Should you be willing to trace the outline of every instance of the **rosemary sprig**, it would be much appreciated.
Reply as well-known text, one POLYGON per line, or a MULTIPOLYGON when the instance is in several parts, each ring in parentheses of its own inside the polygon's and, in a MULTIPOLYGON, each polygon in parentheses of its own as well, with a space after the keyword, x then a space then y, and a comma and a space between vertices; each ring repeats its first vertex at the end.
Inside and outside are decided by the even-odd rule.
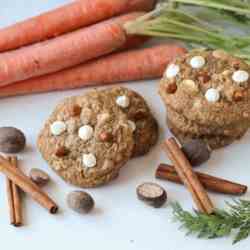
POLYGON ((228 208, 227 210, 217 210, 213 215, 208 215, 195 211, 193 213, 183 210, 179 203, 172 204, 173 212, 175 219, 181 223, 181 227, 187 230, 187 234, 195 234, 199 238, 205 238, 210 239, 222 237, 237 233, 235 237, 234 236, 233 244, 247 238, 250 234, 250 201, 242 200, 236 200, 231 203, 226 203, 228 208))

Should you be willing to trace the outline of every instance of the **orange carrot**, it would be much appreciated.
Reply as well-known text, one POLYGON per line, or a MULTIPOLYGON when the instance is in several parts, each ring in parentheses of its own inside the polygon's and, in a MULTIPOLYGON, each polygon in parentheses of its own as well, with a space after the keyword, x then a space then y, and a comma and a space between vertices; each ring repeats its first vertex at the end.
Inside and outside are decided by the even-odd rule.
POLYGON ((169 45, 157 45, 151 48, 138 49, 117 53, 103 57, 85 64, 80 65, 63 71, 17 83, 4 87, 0 88, 0 97, 21 95, 70 89, 89 86, 94 86, 102 84, 108 84, 127 81, 149 79, 161 77, 168 63, 174 59, 177 56, 184 54, 187 50, 177 45, 171 44, 169 45))
POLYGON ((121 14, 131 11, 150 11, 154 7, 156 0, 78 0, 56 9, 13 25, 6 28, 0 29, 0 52, 18 48, 23 46, 28 45, 54 37, 81 28, 115 16, 121 14))
POLYGON ((112 52, 123 47, 127 40, 127 35, 122 25, 129 20, 133 20, 144 14, 142 13, 136 12, 111 19, 86 28, 83 28, 77 31, 63 35, 59 37, 40 43, 26 47, 13 51, 2 53, 0 57, 0 86, 2 86, 19 81, 59 71, 63 69, 68 68, 112 52))

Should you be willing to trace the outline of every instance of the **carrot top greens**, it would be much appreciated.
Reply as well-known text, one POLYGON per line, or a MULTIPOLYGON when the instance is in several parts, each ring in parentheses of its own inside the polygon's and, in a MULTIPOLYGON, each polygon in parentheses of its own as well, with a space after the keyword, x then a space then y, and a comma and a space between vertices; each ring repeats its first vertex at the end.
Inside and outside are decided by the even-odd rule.
POLYGON ((181 40, 186 42, 193 47, 202 46, 214 49, 222 49, 245 60, 250 64, 250 33, 248 29, 250 22, 250 1, 248 0, 191 0, 165 0, 153 11, 139 18, 135 21, 130 22, 125 25, 128 34, 139 34, 158 37, 164 37, 181 40))
POLYGON ((227 203, 228 210, 217 210, 213 215, 207 215, 196 211, 193 213, 186 211, 177 203, 172 204, 174 218, 181 223, 181 227, 187 231, 187 234, 196 234, 200 238, 205 238, 210 239, 222 237, 227 236, 234 234, 233 244, 234 244, 250 236, 250 201, 242 200, 236 200, 231 203, 227 203))

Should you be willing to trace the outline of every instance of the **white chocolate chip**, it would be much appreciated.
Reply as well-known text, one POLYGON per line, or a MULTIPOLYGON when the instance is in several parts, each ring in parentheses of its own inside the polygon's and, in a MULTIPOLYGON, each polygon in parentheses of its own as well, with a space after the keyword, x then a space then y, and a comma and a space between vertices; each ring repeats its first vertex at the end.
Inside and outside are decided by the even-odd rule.
POLYGON ((164 74, 165 77, 168 78, 172 78, 176 76, 180 71, 180 67, 178 65, 174 64, 170 64, 164 74))
POLYGON ((135 129, 136 131, 136 126, 135 122, 134 122, 130 120, 128 120, 128 123, 134 133, 135 129))
POLYGON ((192 58, 191 57, 190 63, 191 67, 195 69, 197 69, 202 68, 205 64, 206 63, 205 59, 201 56, 196 56, 192 58))
POLYGON ((220 94, 218 90, 213 88, 209 88, 211 89, 208 89, 205 95, 206 98, 208 102, 210 102, 214 103, 218 101, 219 101, 220 97, 220 94))
POLYGON ((96 157, 92 154, 84 154, 83 157, 83 165, 88 168, 91 168, 96 166, 97 160, 96 162, 96 157))
POLYGON ((242 83, 248 81, 249 77, 249 73, 245 71, 241 70, 237 70, 239 71, 234 72, 232 76, 233 81, 235 81, 237 83, 242 83))
POLYGON ((190 92, 196 93, 200 90, 199 89, 195 82, 194 81, 189 79, 186 79, 182 81, 183 86, 185 87, 187 91, 192 91, 190 92))
POLYGON ((128 97, 124 95, 125 96, 118 96, 116 100, 116 104, 121 107, 124 108, 125 108, 129 107, 130 103, 130 101, 128 97))
POLYGON ((53 124, 51 124, 50 128, 52 135, 58 136, 62 134, 66 129, 66 124, 64 122, 60 121, 58 121, 54 122, 53 124))
POLYGON ((84 125, 86 126, 83 126, 79 129, 78 134, 81 139, 85 141, 89 140, 93 135, 94 131, 92 127, 88 125, 84 125))

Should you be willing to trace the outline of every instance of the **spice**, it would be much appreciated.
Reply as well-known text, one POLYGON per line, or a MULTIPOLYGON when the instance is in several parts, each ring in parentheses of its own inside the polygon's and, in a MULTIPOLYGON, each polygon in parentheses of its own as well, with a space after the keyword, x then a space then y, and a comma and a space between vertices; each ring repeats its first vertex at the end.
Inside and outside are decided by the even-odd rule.
POLYGON ((92 197, 87 193, 82 191, 76 191, 69 193, 67 197, 67 203, 70 208, 76 212, 81 213, 79 214, 84 214, 88 213, 93 209, 94 205, 94 201, 92 197))
MULTIPOLYGON (((8 201, 9 205, 10 217, 10 223, 15 226, 18 227, 22 225, 23 223, 22 212, 22 208, 20 192, 19 188, 13 183, 10 179, 6 178, 6 182, 7 186, 6 185, 7 191, 8 201)), ((8 160, 13 166, 13 167, 17 168, 17 157, 9 157, 8 160)))
POLYGON ((155 208, 159 208, 162 206, 163 206, 167 199, 167 194, 165 190, 159 185, 154 183, 144 183, 137 187, 137 191, 136 189, 138 199, 142 200, 143 201, 149 205, 154 207, 155 208))
POLYGON ((182 145, 182 150, 190 162, 193 167, 198 166, 207 161, 208 161, 211 155, 211 151, 208 146, 203 140, 198 139, 194 139, 186 142, 182 145))
POLYGON ((50 180, 50 178, 48 174, 41 170, 36 168, 32 168, 34 169, 31 169, 29 175, 31 180, 39 186, 42 187, 46 185, 47 185, 50 180))
POLYGON ((207 214, 210 214, 214 212, 214 208, 213 205, 204 188, 200 182, 197 176, 192 169, 192 167, 190 163, 187 159, 186 157, 179 147, 175 139, 173 138, 169 138, 171 139, 166 140, 163 146, 164 149, 168 155, 170 159, 174 165, 176 171, 183 182, 192 195, 193 199, 197 206, 199 210, 199 211, 203 212, 207 214))
MULTIPOLYGON (((236 183, 223 179, 206 174, 198 172, 195 172, 198 178, 202 184, 206 189, 214 192, 219 193, 234 195, 242 195, 246 193, 248 188, 246 185, 244 185, 236 183)), ((162 179, 181 184, 183 184, 183 183, 181 179, 178 175, 173 166, 172 166, 165 164, 160 164, 156 171, 156 178, 162 179)))
POLYGON ((0 130, 0 151, 4 153, 16 153, 20 152, 24 149, 26 142, 25 136, 23 133, 23 132, 16 128, 12 127, 1 127, 0 130))
POLYGON ((13 168, 13 164, 9 163, 3 156, 0 156, 0 171, 4 174, 14 183, 22 189, 23 191, 27 193, 36 201, 42 206, 48 210, 51 214, 53 214, 57 213, 58 209, 58 207, 55 203, 46 193, 42 191, 40 187, 39 187, 20 171, 21 170, 14 167, 13 168))

